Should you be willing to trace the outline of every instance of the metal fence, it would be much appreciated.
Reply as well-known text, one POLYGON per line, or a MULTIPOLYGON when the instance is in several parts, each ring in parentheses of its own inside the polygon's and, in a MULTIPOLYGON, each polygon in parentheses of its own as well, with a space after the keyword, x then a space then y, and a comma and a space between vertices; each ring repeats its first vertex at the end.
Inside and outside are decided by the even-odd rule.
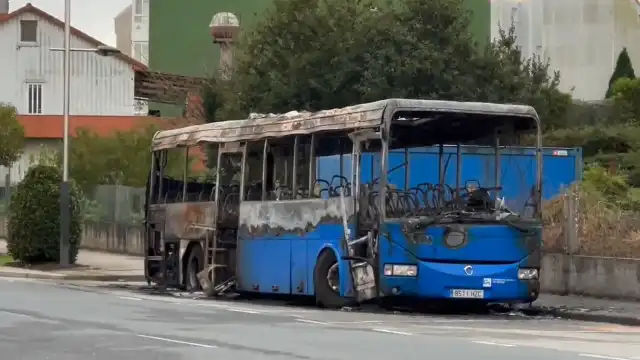
POLYGON ((544 236, 544 250, 548 253, 561 253, 569 255, 576 255, 597 256, 640 259, 640 213, 632 211, 621 210, 618 206, 584 191, 578 186, 573 186, 554 199, 545 203, 543 212, 545 221, 544 236))
MULTIPOLYGON (((84 222, 108 224, 129 225, 140 225, 144 219, 144 211, 145 189, 124 186, 110 185, 99 185, 80 194, 80 207, 84 222)), ((0 216, 5 217, 8 213, 11 191, 15 191, 15 187, 11 189, 6 187, 0 187, 0 216)), ((1 235, 3 229, 0 229, 1 235)))
POLYGON ((85 192, 81 197, 81 206, 83 217, 85 222, 109 224, 128 225, 141 225, 144 218, 145 189, 113 185, 99 185, 85 192))

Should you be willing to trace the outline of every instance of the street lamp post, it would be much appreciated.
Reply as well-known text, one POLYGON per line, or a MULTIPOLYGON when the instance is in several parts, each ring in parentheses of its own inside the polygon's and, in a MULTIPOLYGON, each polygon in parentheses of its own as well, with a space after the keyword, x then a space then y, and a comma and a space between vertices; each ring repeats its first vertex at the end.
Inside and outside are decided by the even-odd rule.
POLYGON ((69 156, 68 152, 69 144, 69 119, 70 97, 70 43, 71 39, 70 34, 71 33, 70 16, 71 0, 65 0, 65 7, 64 48, 63 89, 63 153, 63 177, 60 190, 60 239, 59 260, 61 266, 68 266, 70 262, 70 188, 68 178, 68 164, 69 156))
POLYGON ((63 177, 60 189, 60 265, 64 267, 70 265, 70 203, 69 162, 69 124, 70 102, 70 58, 71 52, 92 52, 102 56, 109 56, 119 54, 120 50, 107 46, 99 46, 93 49, 75 48, 70 48, 71 37, 70 14, 71 0, 65 0, 64 29, 64 48, 50 48, 51 51, 64 51, 63 88, 63 173, 63 177))

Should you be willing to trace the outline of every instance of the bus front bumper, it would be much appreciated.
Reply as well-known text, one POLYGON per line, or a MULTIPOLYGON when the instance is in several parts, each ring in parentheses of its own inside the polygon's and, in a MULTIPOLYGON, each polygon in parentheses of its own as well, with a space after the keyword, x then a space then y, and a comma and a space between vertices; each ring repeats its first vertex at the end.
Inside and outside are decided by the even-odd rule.
POLYGON ((416 266, 415 276, 398 276, 390 275, 388 271, 381 271, 380 278, 381 292, 386 296, 399 296, 414 297, 427 300, 472 300, 489 303, 499 303, 503 302, 516 303, 522 303, 535 301, 539 295, 540 287, 538 269, 520 269, 519 263, 507 264, 462 264, 419 262, 416 266), (534 272, 536 276, 532 276, 534 272))

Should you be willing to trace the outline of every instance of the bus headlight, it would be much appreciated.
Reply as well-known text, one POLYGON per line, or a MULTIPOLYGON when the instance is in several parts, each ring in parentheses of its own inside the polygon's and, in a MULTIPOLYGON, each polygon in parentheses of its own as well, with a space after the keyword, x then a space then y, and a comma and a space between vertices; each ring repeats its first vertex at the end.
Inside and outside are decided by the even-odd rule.
POLYGON ((538 271, 537 269, 529 268, 521 268, 523 269, 518 269, 518 279, 521 280, 526 280, 537 279, 538 277, 538 271))
POLYGON ((384 276, 398 276, 413 277, 417 276, 417 265, 411 265, 389 264, 384 264, 384 276))

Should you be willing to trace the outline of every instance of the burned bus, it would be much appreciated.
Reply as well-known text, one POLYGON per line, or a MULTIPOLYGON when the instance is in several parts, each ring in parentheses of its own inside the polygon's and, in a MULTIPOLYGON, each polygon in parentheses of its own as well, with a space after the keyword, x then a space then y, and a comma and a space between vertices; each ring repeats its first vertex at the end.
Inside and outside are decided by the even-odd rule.
POLYGON ((540 215, 542 160, 539 119, 531 106, 405 99, 391 99, 318 112, 292 112, 280 115, 255 115, 248 119, 211 123, 158 132, 153 140, 146 214, 146 278, 151 282, 215 295, 227 292, 313 296, 320 305, 332 308, 379 298, 401 298, 470 300, 485 302, 531 302, 538 297, 542 227, 540 215), (526 198, 521 209, 513 209, 502 194, 500 153, 524 133, 535 136, 535 175, 522 192, 526 198), (165 173, 168 152, 205 145, 214 161, 215 175, 203 181, 186 176, 175 180, 165 173), (461 167, 461 146, 472 143, 489 145, 493 152, 490 177, 467 172, 461 167), (427 146, 440 147, 439 161, 412 166, 412 150, 427 146), (455 160, 448 164, 444 152, 454 146, 455 160))

